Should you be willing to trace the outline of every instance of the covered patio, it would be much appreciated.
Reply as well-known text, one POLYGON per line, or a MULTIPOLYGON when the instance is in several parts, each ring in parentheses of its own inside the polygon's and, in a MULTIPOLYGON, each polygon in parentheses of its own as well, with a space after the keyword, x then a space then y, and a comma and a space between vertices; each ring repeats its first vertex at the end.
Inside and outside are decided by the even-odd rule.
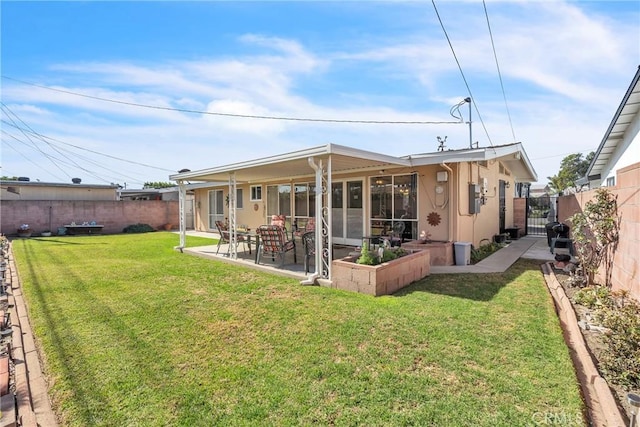
MULTIPOLYGON (((310 272, 305 274, 300 259, 298 273, 305 285, 332 279, 332 260, 354 251, 366 239, 385 235, 398 221, 409 225, 411 231, 402 238, 417 239, 421 229, 432 233, 429 240, 445 242, 466 241, 476 243, 498 232, 498 213, 504 226, 504 212, 512 210, 512 201, 507 194, 510 183, 535 181, 535 174, 520 143, 499 146, 443 151, 400 157, 391 156, 333 144, 328 144, 303 150, 196 171, 183 170, 169 178, 178 182, 180 199, 180 250, 186 251, 185 202, 187 189, 195 185, 201 187, 202 195, 197 207, 201 217, 201 231, 212 231, 212 211, 217 203, 217 219, 227 221, 229 246, 220 251, 229 260, 246 260, 254 264, 252 256, 240 251, 243 232, 248 224, 254 230, 277 214, 287 214, 290 228, 300 216, 315 219, 315 252, 310 272), (297 185, 306 185, 308 196, 308 212, 298 215, 297 185), (287 190, 285 203, 270 198, 269 190, 276 187, 287 190), (345 203, 355 201, 358 205, 353 209, 345 203), (347 247, 346 252, 338 254, 336 248, 347 247), (336 188, 340 194, 344 199, 336 199, 336 188), (202 188, 209 186, 208 194, 202 188)), ((298 247, 298 257, 304 252, 298 247)), ((286 266, 295 265, 287 261, 286 266)))
POLYGON ((300 262, 300 270, 305 282, 312 283, 319 279, 331 280, 331 264, 335 252, 328 248, 335 248, 333 238, 332 198, 331 196, 332 180, 335 174, 364 173, 399 167, 411 167, 410 159, 404 159, 332 144, 326 145, 276 156, 218 167, 195 172, 187 171, 169 177, 178 182, 180 190, 180 250, 187 251, 185 238, 186 228, 184 222, 184 202, 186 194, 186 182, 191 181, 210 182, 215 183, 228 182, 228 211, 229 243, 225 257, 232 260, 241 260, 249 255, 238 251, 238 232, 236 190, 239 183, 250 184, 254 183, 261 184, 286 180, 292 182, 296 180, 313 178, 315 182, 315 211, 313 215, 316 219, 315 236, 316 248, 312 271, 305 275, 300 262))

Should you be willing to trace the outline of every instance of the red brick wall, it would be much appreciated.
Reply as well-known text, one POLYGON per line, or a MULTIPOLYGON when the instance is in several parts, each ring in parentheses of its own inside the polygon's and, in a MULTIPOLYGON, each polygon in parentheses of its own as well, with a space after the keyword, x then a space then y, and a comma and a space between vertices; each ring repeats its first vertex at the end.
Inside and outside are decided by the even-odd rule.
MULTIPOLYGON (((617 171, 616 182, 616 187, 607 187, 617 198, 620 221, 620 240, 614 258, 612 276, 612 289, 617 290, 625 289, 629 291, 634 298, 640 300, 640 162, 617 171)), ((559 221, 570 223, 566 220, 575 212, 580 211, 585 204, 595 196, 595 190, 559 197, 558 208, 559 221)), ((602 282, 602 270, 599 280, 602 282)))
POLYGON ((81 223, 94 221, 98 224, 104 225, 103 234, 120 233, 126 226, 137 223, 145 223, 157 228, 170 222, 176 229, 179 224, 179 212, 178 201, 37 201, 3 200, 0 204, 0 233, 8 235, 15 235, 18 227, 24 223, 29 224, 34 233, 39 233, 50 228, 53 233, 57 233, 57 228, 72 222, 81 223))

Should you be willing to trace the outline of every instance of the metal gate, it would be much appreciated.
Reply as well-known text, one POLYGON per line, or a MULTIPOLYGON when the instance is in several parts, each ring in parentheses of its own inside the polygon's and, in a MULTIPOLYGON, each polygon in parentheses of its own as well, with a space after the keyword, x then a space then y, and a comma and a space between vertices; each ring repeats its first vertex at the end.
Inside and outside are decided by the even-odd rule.
POLYGON ((526 210, 527 214, 527 235, 546 235, 546 224, 557 221, 557 196, 542 195, 538 197, 531 197, 527 198, 527 206, 526 210))

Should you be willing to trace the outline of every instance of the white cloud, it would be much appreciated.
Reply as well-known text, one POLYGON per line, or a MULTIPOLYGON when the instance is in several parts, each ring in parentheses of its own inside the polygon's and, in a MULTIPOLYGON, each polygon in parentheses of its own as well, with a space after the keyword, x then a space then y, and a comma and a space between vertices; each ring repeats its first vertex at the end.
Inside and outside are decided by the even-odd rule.
MULTIPOLYGON (((312 51, 300 40, 252 34, 240 36, 239 41, 255 53, 150 64, 134 61, 56 63, 50 68, 52 79, 60 89, 123 102, 233 114, 363 120, 434 121, 449 120, 448 108, 466 96, 461 77, 440 29, 431 25, 385 39, 383 35, 375 36, 376 46, 344 40, 339 50, 321 54, 312 51), (336 93, 318 100, 307 80, 325 82, 329 88, 340 87, 336 93), (367 73, 378 76, 385 83, 379 88, 359 86, 367 73), (344 79, 345 68, 352 72, 341 86, 330 79, 344 79)), ((635 33, 623 24, 583 11, 577 3, 487 3, 517 139, 523 142, 541 180, 556 173, 563 155, 596 148, 635 70, 637 58, 628 53, 638 46, 628 35, 635 33)), ((328 124, 222 117, 129 106, 11 83, 4 85, 2 97, 28 123, 41 133, 70 143, 173 170, 187 167, 194 170, 331 142, 396 155, 435 151, 438 137, 448 136, 448 148, 464 148, 469 144, 466 125, 431 126, 328 124)), ((508 124, 483 14, 463 15, 453 13, 470 6, 481 12, 479 3, 444 3, 442 8, 452 8, 445 21, 494 145, 512 142, 511 130, 508 124)), ((166 180, 169 173, 141 168, 103 159, 104 164, 139 177, 140 182, 166 180)), ((473 138, 487 144, 485 134, 474 110, 473 138)), ((12 154, 12 167, 16 170, 31 167, 12 154)))

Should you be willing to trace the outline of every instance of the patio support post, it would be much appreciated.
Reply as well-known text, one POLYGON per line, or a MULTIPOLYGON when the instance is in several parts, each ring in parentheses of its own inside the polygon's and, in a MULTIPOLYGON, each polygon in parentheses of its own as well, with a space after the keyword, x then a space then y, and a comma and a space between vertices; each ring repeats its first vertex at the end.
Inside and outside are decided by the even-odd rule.
POLYGON ((315 251, 315 272, 316 276, 324 277, 322 274, 324 268, 322 263, 323 259, 324 241, 322 232, 324 228, 322 219, 323 211, 322 201, 323 199, 323 165, 322 160, 320 160, 315 175, 315 214, 316 218, 315 237, 316 250, 315 251))
POLYGON ((323 234, 324 250, 322 258, 323 262, 323 277, 331 281, 333 249, 332 216, 332 155, 329 155, 327 161, 326 176, 323 176, 324 180, 323 181, 324 186, 323 189, 322 208, 324 213, 323 218, 324 221, 322 230, 323 234))
POLYGON ((327 279, 330 277, 331 249, 331 241, 329 237, 331 234, 329 225, 330 221, 327 213, 330 212, 330 195, 328 183, 329 181, 325 176, 326 171, 320 159, 317 164, 313 157, 309 157, 308 162, 315 172, 315 215, 316 219, 315 238, 315 272, 308 277, 302 284, 314 284, 317 278, 327 279), (329 210, 326 206, 329 205, 329 210))
POLYGON ((228 207, 229 213, 228 223, 229 237, 229 257, 232 259, 237 259, 237 240, 236 213, 237 203, 236 198, 237 190, 235 172, 231 172, 229 175, 229 192, 228 199, 229 203, 228 207))
POLYGON ((186 226, 185 215, 186 191, 186 187, 183 180, 178 181, 179 195, 179 222, 180 238, 179 249, 181 250, 186 247, 186 226))

